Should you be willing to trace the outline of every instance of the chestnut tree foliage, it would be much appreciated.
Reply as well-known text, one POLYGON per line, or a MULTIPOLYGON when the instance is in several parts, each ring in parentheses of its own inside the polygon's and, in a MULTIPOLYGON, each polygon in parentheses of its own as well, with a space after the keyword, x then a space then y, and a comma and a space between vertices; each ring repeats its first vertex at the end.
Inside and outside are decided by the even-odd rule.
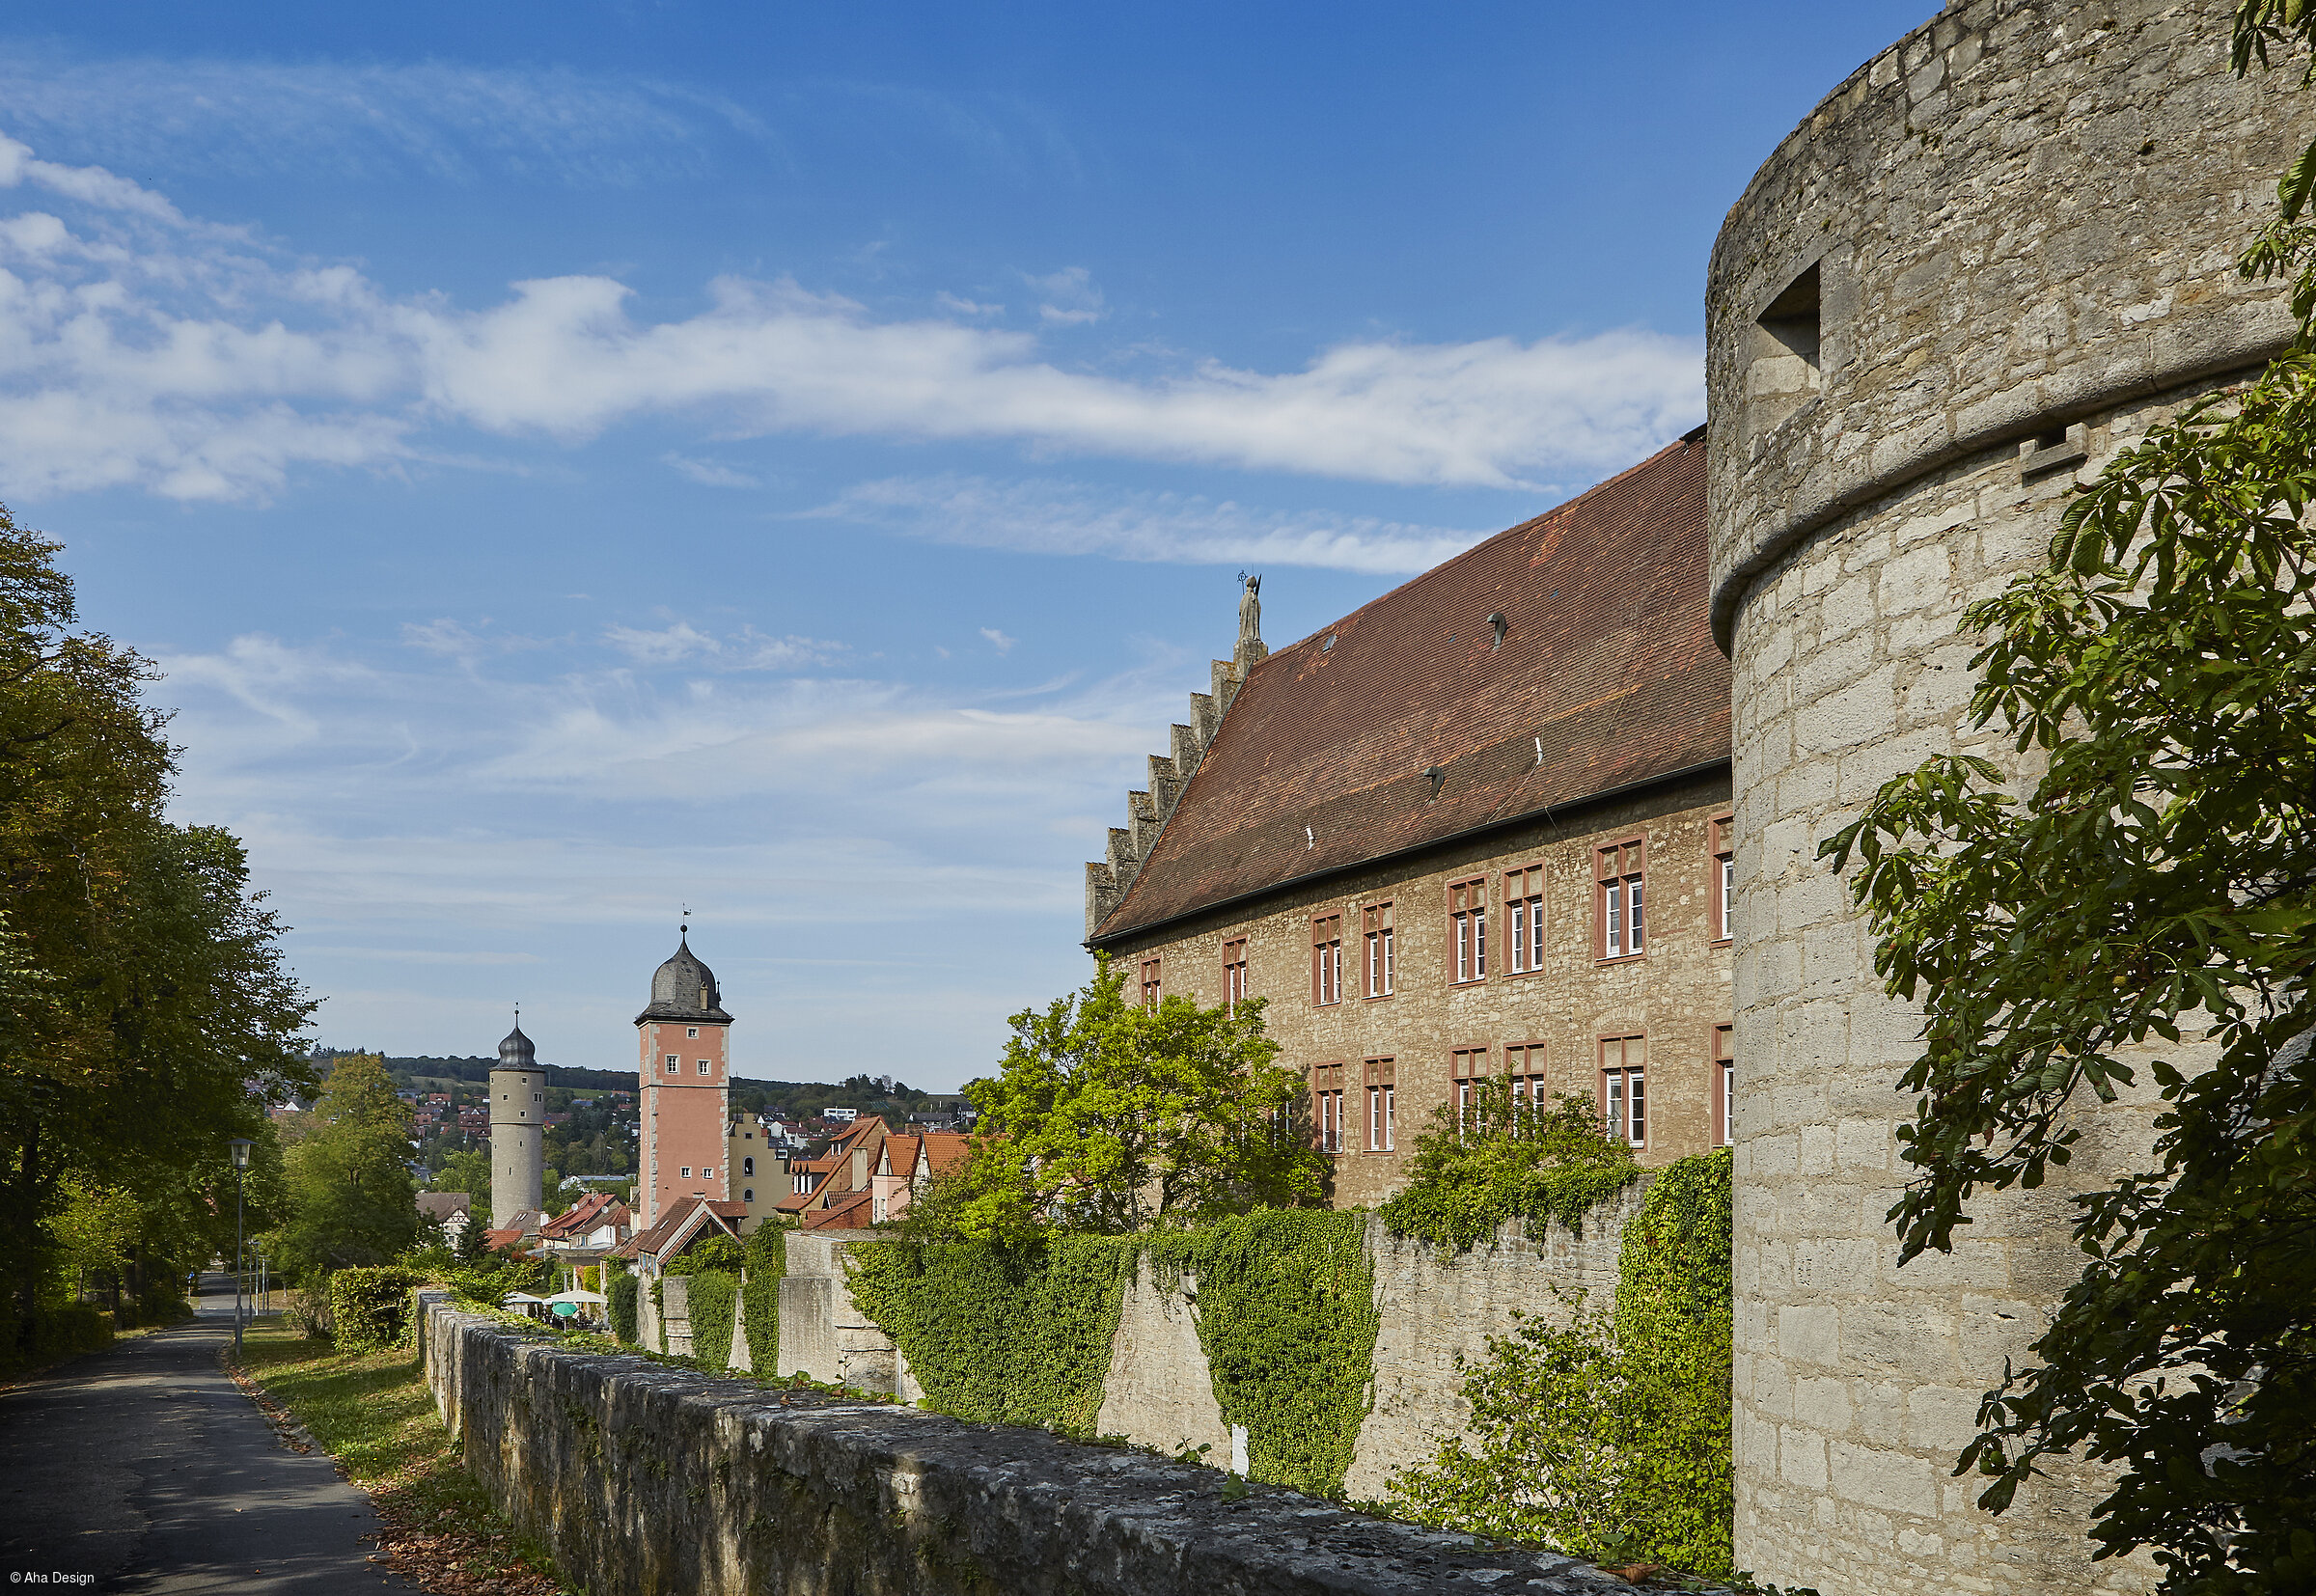
MULTIPOLYGON (((1974 1193, 2039 1186, 2083 1137, 2078 1106, 2151 1086, 2162 1094, 2153 1148, 2138 1168, 2074 1197, 2073 1236, 2087 1259, 2023 1368, 2007 1368, 1956 1469, 1987 1477, 1981 1504, 1999 1513, 2050 1458, 2076 1454, 2111 1467, 2118 1481, 2092 1515, 2101 1557, 2144 1547, 2164 1566, 2166 1593, 2316 1588, 2316 1085, 2309 984, 2316 958, 2316 236, 2300 216, 2316 179, 2314 145, 2282 179, 2278 217, 2240 262, 2247 276, 2292 276, 2301 339, 2252 385, 2192 405, 2123 451, 2068 507, 2045 566, 1966 612, 1965 630, 1982 638, 1971 723, 2000 729, 2029 759, 2030 791, 2020 797, 1987 759, 1938 757, 1884 784, 1861 818, 1823 845, 1872 917, 1888 990, 1923 1004, 1923 1053, 1902 1080, 1919 1104, 1899 1137, 1916 1174, 1891 1214, 1905 1259, 1950 1247, 1974 1193)), ((2237 69, 2308 43, 2316 14, 2300 0, 2245 0, 2236 16, 2237 69)))

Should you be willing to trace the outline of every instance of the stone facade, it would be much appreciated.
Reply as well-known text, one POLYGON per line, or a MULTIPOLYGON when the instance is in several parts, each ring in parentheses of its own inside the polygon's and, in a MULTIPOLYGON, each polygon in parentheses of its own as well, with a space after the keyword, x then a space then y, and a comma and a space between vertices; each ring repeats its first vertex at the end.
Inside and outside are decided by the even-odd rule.
POLYGON ((1560 1555, 1484 1549, 1472 1538, 1376 1519, 1268 1486, 1227 1496, 1220 1472, 1116 1447, 1073 1445, 1036 1430, 970 1425, 926 1412, 701 1375, 630 1357, 584 1354, 436 1303, 427 1308, 418 1335, 427 1381, 469 1469, 520 1533, 537 1538, 574 1585, 602 1596, 678 1590, 692 1596, 1438 1596, 1482 1589, 1576 1596, 1631 1590, 1622 1579, 1560 1555))
POLYGON ((2268 214, 2276 175, 2312 132, 2293 66, 2240 83, 2228 75, 2226 5, 1983 0, 1954 7, 1860 69, 1783 143, 1731 212, 1715 250, 1707 299, 1713 619, 1733 659, 1736 855, 1736 1557, 1765 1580, 1843 1593, 2124 1590, 2153 1582, 2144 1562, 2090 1562, 2083 1522, 2101 1482, 2067 1471, 1999 1518, 1976 1510, 1977 1484, 1949 1475, 1979 1404, 2081 1266, 2068 1242, 2069 1190, 2102 1183, 2147 1144, 2146 1100, 2088 1112, 2084 1152, 2053 1187, 1978 1200, 1953 1251, 1899 1269, 1886 1214, 1908 1177, 1891 1132, 1913 1110, 1891 1086, 1916 1053, 1917 1016, 1886 997, 1872 970, 1872 935, 1816 852, 1888 777, 1935 753, 1966 749, 2018 768, 2005 744, 1966 726, 1971 641, 1955 633, 1960 611, 2042 557, 2070 485, 2183 401, 2252 370, 2290 329, 2276 288, 2237 278, 2231 261, 2268 214))
POLYGON ((1540 1049, 1548 1090, 1600 1098, 1603 1038, 1645 1038, 1646 1109, 1640 1160, 1653 1166, 1719 1144, 1716 1027, 1729 1024, 1730 944, 1716 939, 1716 844, 1731 809, 1726 772, 1714 770, 1282 892, 1110 946, 1132 978, 1144 960, 1158 958, 1163 989, 1211 1006, 1225 1001, 1224 947, 1244 939, 1248 996, 1267 998, 1266 1025, 1283 1062, 1311 1078, 1314 1091, 1341 1091, 1340 1150, 1332 1154, 1332 1200, 1338 1207, 1377 1203, 1401 1185, 1403 1166, 1436 1108, 1450 1101, 1459 1060, 1485 1059, 1485 1073, 1505 1070, 1508 1048, 1540 1049), (1606 960, 1595 888, 1595 848, 1639 839, 1646 844, 1644 941, 1640 955, 1606 960), (1538 867, 1544 871, 1544 960, 1541 970, 1509 972, 1505 874, 1538 867), (1489 883, 1489 962, 1485 977, 1457 982, 1449 885, 1477 877, 1489 883), (1392 909, 1395 973, 1390 996, 1365 997, 1362 911, 1386 903, 1392 909), (1340 915, 1343 964, 1338 1002, 1317 1003, 1313 987, 1313 922, 1340 915), (1371 1146, 1369 1093, 1392 1084, 1391 1147, 1371 1146))

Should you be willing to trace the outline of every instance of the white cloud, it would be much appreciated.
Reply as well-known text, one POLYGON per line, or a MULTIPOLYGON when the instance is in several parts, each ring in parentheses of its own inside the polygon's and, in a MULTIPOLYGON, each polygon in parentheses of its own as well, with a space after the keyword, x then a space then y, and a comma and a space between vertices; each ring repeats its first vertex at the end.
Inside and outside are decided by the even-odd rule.
POLYGON ((761 482, 752 475, 717 462, 690 457, 672 452, 662 455, 662 461, 688 479, 703 485, 746 489, 761 487, 761 482))
POLYGON ((1004 308, 1001 304, 978 302, 958 296, 946 290, 937 290, 934 296, 935 303, 942 309, 958 316, 979 318, 1000 314, 1004 308))
POLYGON ((1429 568, 1500 530, 1469 531, 1320 512, 1260 511, 1195 495, 1094 488, 1077 483, 1041 479, 1003 482, 974 477, 943 476, 924 479, 888 479, 860 483, 806 515, 879 527, 934 541, 1034 553, 1087 555, 1153 563, 1315 566, 1380 575, 1409 574, 1429 568))
POLYGON ((979 629, 979 635, 989 642, 1001 656, 1008 654, 1018 640, 1006 634, 997 628, 984 627, 979 629))
POLYGON ((1370 341, 1336 345, 1297 371, 1256 372, 1211 361, 1131 378, 1064 369, 1041 358, 1034 336, 936 317, 881 320, 856 303, 786 281, 714 280, 706 308, 683 319, 637 322, 624 285, 581 274, 518 282, 501 304, 464 311, 436 296, 391 298, 352 269, 297 263, 179 217, 167 201, 94 168, 58 168, 7 144, 0 168, 72 202, 57 224, 18 214, 0 271, 0 493, 58 492, 132 483, 181 500, 263 495, 310 465, 397 467, 442 451, 427 440, 455 427, 579 443, 620 424, 659 416, 689 418, 724 436, 784 432, 1011 442, 1033 448, 1401 482, 1530 486, 1562 473, 1591 477, 1631 462, 1701 411, 1696 343, 1629 329, 1583 338, 1431 344, 1370 341))
POLYGON ((1089 270, 1082 266, 1073 266, 1043 276, 1025 275, 1027 281, 1045 295, 1038 307, 1040 318, 1049 325, 1080 325, 1099 320, 1106 313, 1104 295, 1091 284, 1089 270))
POLYGON ((645 665, 671 665, 697 661, 724 670, 786 671, 830 664, 847 651, 842 644, 792 635, 774 639, 747 626, 729 638, 719 638, 681 620, 655 631, 614 624, 606 628, 605 640, 629 658, 645 665))

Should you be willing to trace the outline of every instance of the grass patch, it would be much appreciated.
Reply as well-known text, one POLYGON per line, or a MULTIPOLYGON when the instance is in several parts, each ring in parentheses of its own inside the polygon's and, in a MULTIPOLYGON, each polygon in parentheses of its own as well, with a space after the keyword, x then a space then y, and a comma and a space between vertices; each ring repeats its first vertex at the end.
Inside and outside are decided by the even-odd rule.
POLYGON ((460 1462, 458 1440, 444 1428, 411 1349, 396 1348, 343 1354, 276 1321, 247 1330, 240 1368, 278 1406, 288 1412, 338 1464, 347 1479, 370 1494, 387 1527, 381 1538, 381 1553, 405 1579, 439 1596, 551 1596, 570 1589, 541 1547, 515 1532, 460 1462))

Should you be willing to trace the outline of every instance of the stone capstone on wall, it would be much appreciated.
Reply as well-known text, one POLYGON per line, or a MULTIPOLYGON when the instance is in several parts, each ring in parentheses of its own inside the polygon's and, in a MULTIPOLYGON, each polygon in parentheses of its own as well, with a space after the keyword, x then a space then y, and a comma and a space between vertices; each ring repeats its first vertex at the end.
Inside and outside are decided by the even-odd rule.
POLYGON ((543 1543, 566 1578, 597 1596, 648 1592, 881 1596, 1003 1591, 1011 1596, 1271 1596, 1364 1593, 1424 1596, 1487 1589, 1562 1596, 1631 1589, 1622 1580, 1559 1555, 1483 1550, 1470 1538, 1379 1520, 1267 1486, 1227 1497, 1223 1473, 1115 1447, 1073 1445, 1036 1430, 975 1426, 911 1408, 846 1400, 673 1369, 636 1357, 565 1351, 550 1338, 434 1304, 419 1333, 427 1376, 446 1423, 461 1440, 465 1463, 519 1531, 543 1543))

